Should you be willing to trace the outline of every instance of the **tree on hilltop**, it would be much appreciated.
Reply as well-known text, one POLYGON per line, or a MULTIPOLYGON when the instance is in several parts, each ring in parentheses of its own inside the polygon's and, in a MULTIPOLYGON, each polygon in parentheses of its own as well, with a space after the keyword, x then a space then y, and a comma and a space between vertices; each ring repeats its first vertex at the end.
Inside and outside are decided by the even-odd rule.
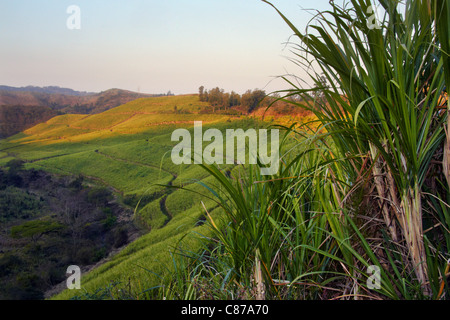
POLYGON ((205 97, 204 86, 200 86, 199 89, 199 99, 202 103, 203 102, 205 101, 205 97))

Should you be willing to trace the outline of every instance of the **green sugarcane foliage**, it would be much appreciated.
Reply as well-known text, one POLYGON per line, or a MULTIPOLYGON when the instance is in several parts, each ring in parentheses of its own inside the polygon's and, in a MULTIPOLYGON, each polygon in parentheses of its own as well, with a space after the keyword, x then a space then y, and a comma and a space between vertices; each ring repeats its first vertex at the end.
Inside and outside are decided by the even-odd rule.
POLYGON ((353 171, 347 164, 342 164, 349 181, 355 185, 364 169, 365 156, 372 161, 371 171, 377 184, 378 198, 383 199, 384 219, 391 233, 391 237, 398 240, 397 225, 407 246, 403 261, 410 271, 414 271, 417 279, 426 295, 432 294, 428 279, 427 256, 423 238, 423 214, 422 201, 424 184, 427 179, 433 157, 443 145, 445 138, 444 124, 448 115, 442 111, 442 102, 448 81, 448 3, 428 1, 405 1, 403 13, 399 1, 383 0, 378 1, 385 13, 377 27, 370 26, 372 2, 363 0, 348 1, 348 6, 340 6, 333 2, 329 11, 318 13, 316 19, 319 23, 309 25, 306 33, 300 32, 283 14, 267 1, 263 1, 273 6, 299 39, 300 43, 293 46, 294 59, 299 66, 309 66, 311 58, 316 61, 320 71, 309 71, 309 75, 316 85, 316 89, 302 89, 289 82, 295 88, 285 92, 287 96, 297 94, 303 95, 308 103, 307 108, 316 114, 336 148, 337 157, 361 156, 353 171), (325 99, 314 99, 316 90, 321 90, 325 99), (328 86, 322 85, 325 77, 328 86))
MULTIPOLYGON (((207 223, 212 235, 202 252, 189 256, 194 260, 185 279, 198 279, 205 275, 210 280, 212 296, 230 298, 281 299, 395 299, 442 298, 449 294, 445 273, 450 241, 448 171, 440 166, 446 146, 447 101, 445 95, 448 85, 449 6, 447 2, 410 0, 403 3, 393 0, 377 0, 383 14, 374 28, 372 2, 367 0, 351 0, 342 5, 330 1, 330 10, 318 13, 303 33, 268 1, 261 0, 274 8, 294 33, 298 41, 292 44, 293 63, 308 72, 314 88, 301 89, 294 80, 283 77, 293 89, 278 92, 284 95, 278 99, 312 111, 320 124, 317 130, 311 130, 310 123, 287 128, 283 141, 279 172, 272 176, 260 176, 258 165, 239 167, 231 175, 213 166, 203 166, 219 185, 214 187, 203 184, 218 204, 221 214, 213 214, 206 209, 207 223), (374 288, 369 285, 373 265, 381 270, 379 286, 374 288), (302 95, 301 102, 287 98, 302 95)), ((180 288, 181 296, 192 296, 192 280, 177 279, 173 285, 180 288)))

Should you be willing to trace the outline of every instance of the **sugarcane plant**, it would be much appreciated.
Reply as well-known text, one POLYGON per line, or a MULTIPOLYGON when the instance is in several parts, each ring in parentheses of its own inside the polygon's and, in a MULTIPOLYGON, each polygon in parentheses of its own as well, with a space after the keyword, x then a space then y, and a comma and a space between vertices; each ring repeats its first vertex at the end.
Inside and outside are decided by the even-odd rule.
MULTIPOLYGON (((230 173, 212 165, 202 165, 215 180, 215 186, 204 185, 211 198, 216 200, 218 208, 213 215, 205 208, 206 222, 211 232, 202 252, 188 255, 194 260, 185 279, 199 279, 205 276, 220 286, 211 290, 214 296, 263 299, 444 299, 450 294, 448 285, 450 233, 450 127, 448 113, 450 7, 447 1, 415 0, 398 1, 394 0, 351 0, 340 4, 331 0, 329 10, 317 12, 303 33, 280 11, 268 1, 261 0, 274 8, 295 34, 291 43, 292 63, 303 70, 312 81, 305 89, 297 77, 291 75, 283 77, 291 89, 276 92, 279 99, 314 113, 316 120, 285 127, 281 146, 279 171, 269 176, 260 176, 259 165, 239 166, 230 173)), ((190 281, 177 279, 173 284, 174 289, 192 288, 190 281)))
MULTIPOLYGON (((447 122, 449 70, 449 5, 447 1, 410 0, 403 2, 392 0, 381 0, 376 3, 366 0, 351 0, 342 6, 330 1, 331 10, 318 13, 305 32, 300 32, 291 21, 270 3, 262 0, 275 8, 294 33, 300 43, 293 43, 294 62, 305 69, 316 85, 314 89, 303 89, 290 79, 285 77, 294 89, 284 91, 286 97, 290 95, 305 95, 306 107, 315 114, 326 130, 326 135, 331 138, 339 155, 353 157, 354 170, 346 171, 353 186, 369 172, 385 227, 391 239, 403 252, 402 261, 409 271, 414 273, 425 296, 438 295, 430 277, 430 254, 436 251, 424 232, 424 187, 429 179, 435 161, 443 163, 443 176, 448 180, 439 182, 448 193, 449 151, 448 132, 443 125, 447 122), (382 9, 377 11, 381 16, 375 25, 372 20, 377 5, 382 9), (320 90, 325 99, 314 99, 316 90, 320 90)), ((446 221, 436 221, 447 234, 446 221)), ((434 195, 442 203, 446 203, 447 198, 434 195)), ((441 252, 441 258, 448 258, 447 252, 441 252)), ((441 271, 445 266, 445 259, 441 261, 441 271)), ((441 274, 441 284, 445 278, 445 274, 441 274)))

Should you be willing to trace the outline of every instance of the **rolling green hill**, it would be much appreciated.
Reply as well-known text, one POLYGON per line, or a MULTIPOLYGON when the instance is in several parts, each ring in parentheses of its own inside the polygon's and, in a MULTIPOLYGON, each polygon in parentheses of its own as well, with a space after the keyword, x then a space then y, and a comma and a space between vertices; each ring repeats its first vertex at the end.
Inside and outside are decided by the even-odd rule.
POLYGON ((127 90, 115 89, 111 89, 98 93, 79 92, 70 89, 55 87, 33 87, 17 88, 4 86, 0 86, 0 138, 5 138, 11 136, 29 128, 41 122, 46 121, 59 114, 97 114, 131 101, 141 98, 151 97, 155 95, 137 93, 127 90))
POLYGON ((45 106, 62 113, 73 113, 94 114, 102 112, 136 99, 154 96, 150 94, 143 94, 126 90, 118 89, 111 89, 97 93, 80 92, 68 89, 53 87, 44 88, 34 87, 16 88, 12 87, 0 86, 0 105, 42 106, 45 106))
POLYGON ((38 106, 9 105, 9 106, 4 105, 0 105, 0 139, 6 137, 13 135, 31 127, 41 122, 46 121, 52 118, 58 114, 58 112, 48 107, 38 106))
MULTIPOLYGON (((91 293, 114 282, 129 283, 136 294, 161 283, 160 277, 171 270, 171 251, 183 237, 185 245, 199 245, 192 237, 195 233, 204 235, 209 231, 201 224, 205 217, 201 202, 212 215, 217 213, 215 203, 194 193, 164 186, 186 186, 198 192, 207 193, 205 188, 196 182, 213 183, 213 179, 198 165, 174 165, 170 158, 170 152, 176 143, 171 141, 171 134, 176 127, 192 129, 194 121, 203 121, 204 130, 211 126, 218 129, 255 127, 256 121, 248 117, 232 118, 228 115, 207 114, 208 103, 199 101, 197 95, 157 97, 139 99, 97 115, 60 115, 3 141, 0 146, 0 167, 15 157, 24 161, 26 168, 35 168, 62 175, 82 175, 99 183, 113 187, 122 203, 136 210, 134 217, 135 224, 149 231, 145 235, 136 240, 107 262, 82 277, 82 288, 91 293)), ((54 298, 67 299, 81 292, 66 290, 54 298)))

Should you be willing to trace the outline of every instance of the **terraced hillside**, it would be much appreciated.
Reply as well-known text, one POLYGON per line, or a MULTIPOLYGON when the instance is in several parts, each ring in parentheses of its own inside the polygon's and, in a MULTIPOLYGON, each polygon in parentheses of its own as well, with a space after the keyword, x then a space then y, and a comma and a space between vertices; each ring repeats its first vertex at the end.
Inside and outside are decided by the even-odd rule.
MULTIPOLYGON (((213 215, 218 212, 215 203, 195 193, 169 187, 174 186, 185 186, 197 192, 208 193, 199 182, 210 184, 214 182, 199 165, 174 165, 169 155, 176 142, 171 142, 171 133, 177 128, 187 128, 192 131, 193 121, 203 121, 204 130, 211 126, 223 131, 227 128, 254 128, 257 124, 250 118, 232 118, 228 115, 207 114, 208 104, 200 101, 196 95, 181 96, 143 98, 96 115, 64 115, 58 116, 1 142, 0 149, 0 167, 15 158, 23 160, 27 168, 35 168, 58 174, 81 175, 113 188, 123 204, 135 209, 134 220, 137 225, 147 230, 146 234, 129 245, 109 261, 82 277, 82 287, 90 293, 116 282, 130 284, 130 290, 137 294, 159 284, 162 276, 171 270, 171 251, 183 237, 186 245, 196 245, 196 241, 189 236, 208 233, 202 224, 204 220, 204 207, 213 215)), ((55 298, 66 299, 81 293, 76 290, 66 290, 55 298)))

